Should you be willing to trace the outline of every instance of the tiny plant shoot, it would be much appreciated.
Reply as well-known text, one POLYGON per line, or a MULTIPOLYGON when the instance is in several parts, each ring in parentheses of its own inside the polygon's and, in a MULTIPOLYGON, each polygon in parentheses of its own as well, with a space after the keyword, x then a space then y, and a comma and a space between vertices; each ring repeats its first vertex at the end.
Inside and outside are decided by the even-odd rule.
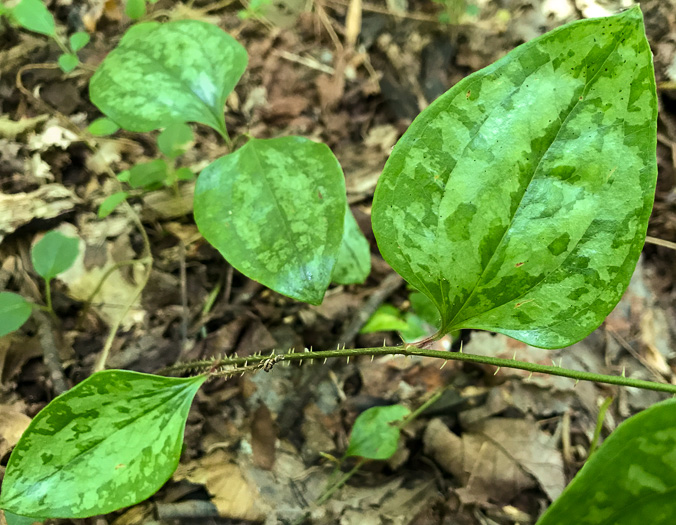
MULTIPOLYGON (((439 327, 438 336, 464 328, 493 330, 542 348, 559 348, 576 343, 600 325, 624 292, 643 246, 656 183, 656 94, 652 59, 639 6, 614 16, 573 22, 524 44, 494 64, 463 79, 419 115, 395 147, 376 188, 372 212, 373 229, 385 260, 413 286, 422 311, 430 300, 439 312, 425 315, 439 327)), ((173 378, 115 370, 98 372, 54 400, 37 415, 12 452, 3 480, 0 508, 29 518, 84 518, 113 511, 148 498, 166 482, 178 464, 188 410, 194 396, 207 377, 273 368, 274 362, 343 356, 400 354, 462 360, 676 393, 674 386, 496 358, 427 350, 414 345, 393 347, 301 352, 174 365, 172 371, 198 373, 195 377, 173 378)), ((242 147, 214 161, 197 176, 193 216, 202 234, 238 270, 278 292, 308 303, 320 304, 330 283, 363 282, 369 272, 369 248, 347 206, 342 170, 329 148, 299 136, 249 140, 242 147)), ((193 174, 174 170, 174 162, 193 138, 188 122, 213 127, 231 147, 224 116, 224 102, 247 68, 246 50, 216 26, 188 20, 133 25, 90 80, 90 99, 106 116, 90 125, 91 135, 114 133, 119 128, 140 132, 162 129, 160 147, 166 159, 136 166, 118 177, 134 189, 176 184, 193 174)), ((633 524, 642 519, 656 525, 672 523, 676 510, 673 488, 676 484, 676 401, 660 403, 625 422, 604 443, 538 523, 633 524)), ((345 457, 383 459, 394 453, 407 408, 398 405, 364 413, 355 425, 345 457)), ((70 265, 77 254, 77 243, 46 236, 50 249, 34 248, 34 269, 46 279, 49 305, 49 281, 70 265)), ((19 328, 30 314, 30 305, 14 293, 0 293, 0 335, 19 328)), ((18 8, 11 16, 29 29, 54 36, 53 20, 42 17, 29 26, 18 8)), ((120 191, 105 201, 98 213, 104 217, 129 195, 120 191)), ((133 17, 144 13, 145 1, 130 2, 133 17)), ((76 52, 87 40, 75 37, 70 46, 76 52)), ((24 8, 38 0, 22 0, 24 8)))

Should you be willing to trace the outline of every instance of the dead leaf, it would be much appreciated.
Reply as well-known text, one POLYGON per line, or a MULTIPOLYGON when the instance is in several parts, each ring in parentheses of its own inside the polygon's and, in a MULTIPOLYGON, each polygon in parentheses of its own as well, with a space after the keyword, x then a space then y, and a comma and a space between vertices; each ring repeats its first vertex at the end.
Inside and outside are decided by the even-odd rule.
POLYGON ((5 456, 17 443, 22 434, 24 433, 32 419, 11 405, 0 405, 0 458, 5 456))
POLYGON ((251 425, 251 442, 254 465, 265 470, 272 470, 275 460, 275 450, 277 439, 275 425, 270 411, 264 403, 261 403, 254 413, 251 425))
POLYGON ((45 121, 49 118, 49 115, 45 114, 32 118, 23 118, 18 121, 14 121, 8 117, 0 117, 0 137, 8 139, 15 140, 17 136, 27 131, 32 131, 41 123, 45 121))

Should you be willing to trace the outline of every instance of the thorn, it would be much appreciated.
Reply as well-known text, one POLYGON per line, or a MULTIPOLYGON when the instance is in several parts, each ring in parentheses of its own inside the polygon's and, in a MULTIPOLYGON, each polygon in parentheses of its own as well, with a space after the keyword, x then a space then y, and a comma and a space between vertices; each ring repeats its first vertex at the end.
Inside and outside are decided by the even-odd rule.
POLYGON ((386 347, 386 340, 384 337, 383 344, 383 348, 386 347))
POLYGON ((313 347, 311 345, 310 349, 311 353, 313 351, 313 347))
POLYGON ((445 367, 448 361, 446 360, 445 359, 442 365, 441 364, 440 370, 444 368, 444 365, 445 367))
POLYGON ((624 365, 623 367, 621 376, 624 378, 626 377, 626 370, 624 365))
POLYGON ((346 364, 349 364, 350 357, 348 355, 346 359, 346 364))
POLYGON ((371 362, 375 361, 374 360, 374 355, 371 355, 371 362))
POLYGON ((558 367, 561 368, 562 368, 562 356, 559 361, 559 363, 558 367))
POLYGON ((309 351, 309 350, 306 346, 304 349, 305 354, 306 353, 310 352, 309 351))
POLYGON ((324 358, 323 363, 324 364, 326 364, 327 360, 327 358, 324 358))
POLYGON ((497 375, 500 370, 501 367, 497 367, 496 372, 495 370, 494 375, 497 375))
POLYGON ((530 372, 529 376, 527 377, 526 381, 530 381, 532 378, 533 372, 530 372))
POLYGON ((248 360, 245 360, 244 365, 244 367, 247 367, 248 365, 248 360))
POLYGON ((553 360, 551 360, 552 364, 552 366, 557 367, 557 365, 555 361, 553 360))
POLYGON ((463 341, 461 341, 459 352, 459 353, 463 353, 463 341))
POLYGON ((340 349, 340 345, 338 342, 337 347, 337 351, 341 350, 340 349))
POLYGON ((245 374, 245 372, 242 372, 240 376, 241 377, 243 377, 245 374))
POLYGON ((575 382, 574 387, 577 386, 578 382, 579 384, 579 379, 576 379, 575 382))
POLYGON ((516 360, 516 348, 513 353, 513 355, 512 360, 516 360))

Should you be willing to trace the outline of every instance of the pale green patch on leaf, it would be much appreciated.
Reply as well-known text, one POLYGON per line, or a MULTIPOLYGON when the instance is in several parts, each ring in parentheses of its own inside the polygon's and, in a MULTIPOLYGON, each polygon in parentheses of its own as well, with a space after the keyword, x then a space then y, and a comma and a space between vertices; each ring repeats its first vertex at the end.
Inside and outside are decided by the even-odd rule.
POLYGON ((102 219, 106 217, 112 213, 119 204, 123 202, 127 198, 128 194, 125 192, 117 192, 107 197, 100 205, 98 211, 98 218, 102 219))
POLYGON ((387 460, 396 452, 400 435, 399 423, 410 413, 409 409, 401 405, 390 405, 370 408, 359 415, 355 422, 350 436, 348 448, 345 453, 345 457, 361 457, 374 460, 387 460))
POLYGON ((329 283, 341 243, 346 203, 344 175, 336 158, 327 146, 298 136, 263 140, 253 139, 238 150, 215 161, 200 173, 195 187, 194 208, 195 221, 204 238, 220 251, 227 261, 244 274, 278 292, 298 300, 314 304, 320 304, 329 283))
POLYGON ((158 146, 161 152, 166 156, 173 159, 185 153, 192 143, 194 139, 192 129, 186 124, 182 122, 175 122, 166 127, 159 135, 157 139, 158 146))
POLYGON ((161 159, 158 159, 144 163, 141 163, 134 166, 129 170, 129 176, 127 181, 133 189, 142 187, 148 189, 153 188, 165 182, 167 178, 168 167, 165 161, 161 159))
POLYGON ((0 337, 19 329, 27 320, 30 317, 32 309, 31 304, 21 296, 17 294, 9 292, 0 292, 0 337))
POLYGON ((233 89, 246 68, 247 54, 243 47, 234 39, 217 27, 201 21, 183 20, 161 24, 153 22, 139 24, 128 30, 118 45, 105 59, 92 78, 90 84, 90 99, 101 111, 125 129, 138 132, 145 132, 164 127, 174 122, 198 122, 212 127, 225 134, 224 107, 226 98, 233 89))
POLYGON ((579 525, 633 525, 639 523, 654 525, 671 525, 676 515, 676 436, 676 400, 670 399, 651 407, 623 422, 591 457, 560 496, 540 519, 536 525, 556 525, 568 523, 579 525))
POLYGON ((113 121, 107 117, 103 117, 95 120, 89 125, 87 129, 92 135, 97 136, 105 136, 110 135, 114 133, 120 129, 118 125, 113 121))
POLYGON ((409 299, 412 308, 419 317, 425 322, 429 324, 429 325, 438 329, 440 325, 440 318, 438 310, 432 301, 425 295, 419 292, 415 291, 409 294, 409 299))
POLYGON ((3 512, 7 525, 32 525, 39 521, 34 518, 26 517, 17 515, 7 511, 3 512))
POLYGON ((83 48, 89 43, 90 39, 90 35, 88 33, 80 31, 82 32, 77 32, 71 35, 69 39, 70 47, 73 52, 77 52, 83 48))
POLYGON ((71 267, 78 255, 79 251, 79 239, 66 236, 57 231, 50 231, 34 245, 31 251, 31 259, 36 272, 46 280, 50 280, 71 267))
POLYGON ((69 53, 67 54, 63 54, 58 57, 57 61, 60 68, 65 74, 72 71, 78 66, 79 62, 78 57, 74 54, 69 53))
POLYGON ((146 5, 145 0, 127 0, 125 8, 125 13, 130 19, 134 20, 138 19, 142 17, 146 14, 146 5))
POLYGON ((351 211, 348 206, 345 213, 343 233, 343 237, 335 266, 332 275, 332 281, 339 284, 352 284, 363 283, 369 275, 371 269, 370 250, 369 244, 358 225, 351 211))
POLYGON ((518 47, 498 62, 462 80, 420 114, 395 147, 378 182, 372 211, 373 229, 383 256, 398 273, 433 301, 441 313, 440 334, 467 327, 496 331, 541 348, 559 348, 578 342, 597 327, 618 302, 629 281, 644 242, 656 184, 656 94, 652 58, 638 6, 614 17, 576 21, 518 47))
POLYGON ((25 29, 51 37, 55 37, 55 21, 42 0, 22 0, 11 11, 12 19, 19 25, 25 29))
POLYGON ((158 490, 174 472, 179 460, 187 415, 193 398, 206 377, 171 378, 118 370, 110 370, 95 374, 51 402, 35 417, 12 452, 3 480, 0 507, 15 513, 40 518, 81 518, 108 513, 144 500, 158 490))

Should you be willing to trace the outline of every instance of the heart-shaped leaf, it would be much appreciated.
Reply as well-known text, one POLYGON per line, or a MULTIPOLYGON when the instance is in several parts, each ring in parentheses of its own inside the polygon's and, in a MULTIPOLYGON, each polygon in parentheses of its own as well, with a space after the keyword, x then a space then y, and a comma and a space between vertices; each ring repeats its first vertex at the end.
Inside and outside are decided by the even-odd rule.
POLYGON ((670 399, 651 407, 623 422, 591 457, 573 480, 537 523, 537 525, 558 525, 563 523, 581 525, 631 525, 642 523, 653 525, 671 525, 676 515, 676 432, 676 400, 670 399))
POLYGON ((199 174, 195 189, 194 204, 195 221, 204 238, 220 251, 227 261, 244 274, 278 292, 301 301, 319 305, 329 284, 341 242, 346 204, 344 175, 336 158, 327 146, 298 136, 272 139, 252 139, 238 150, 215 161, 199 174))
POLYGON ((52 401, 35 417, 13 451, 6 469, 0 497, 0 507, 20 515, 41 518, 82 518, 110 512, 142 501, 158 490, 174 472, 180 456, 186 419, 193 397, 206 377, 170 378, 118 370, 110 370, 95 374, 52 401))
POLYGON ((577 21, 522 45, 494 64, 462 80, 421 113, 395 147, 375 191, 372 216, 374 232, 383 256, 400 275, 432 300, 441 313, 441 333, 462 328, 476 328, 504 333, 534 346, 552 349, 573 344, 595 329, 618 302, 629 281, 644 241, 656 183, 656 95, 652 59, 638 6, 613 17, 577 21))
POLYGON ((167 126, 174 122, 197 122, 208 125, 225 135, 224 106, 226 98, 237 83, 246 68, 248 54, 239 43, 216 26, 196 20, 182 20, 161 24, 154 22, 138 24, 127 31, 116 48, 107 56, 90 81, 90 98, 99 109, 123 128, 131 131, 144 132, 167 126))
POLYGON ((332 275, 332 281, 339 284, 352 284, 363 283, 369 275, 371 268, 370 249, 369 244, 358 225, 351 211, 348 206, 345 213, 343 236, 337 260, 332 275))
POLYGON ((59 274, 69 269, 75 261, 79 252, 79 239, 66 236, 57 231, 50 231, 34 245, 31 251, 31 258, 36 272, 46 280, 51 280, 59 274))
POLYGON ((9 292, 0 292, 0 337, 19 329, 27 320, 31 316, 32 306, 23 297, 17 294, 9 292))

